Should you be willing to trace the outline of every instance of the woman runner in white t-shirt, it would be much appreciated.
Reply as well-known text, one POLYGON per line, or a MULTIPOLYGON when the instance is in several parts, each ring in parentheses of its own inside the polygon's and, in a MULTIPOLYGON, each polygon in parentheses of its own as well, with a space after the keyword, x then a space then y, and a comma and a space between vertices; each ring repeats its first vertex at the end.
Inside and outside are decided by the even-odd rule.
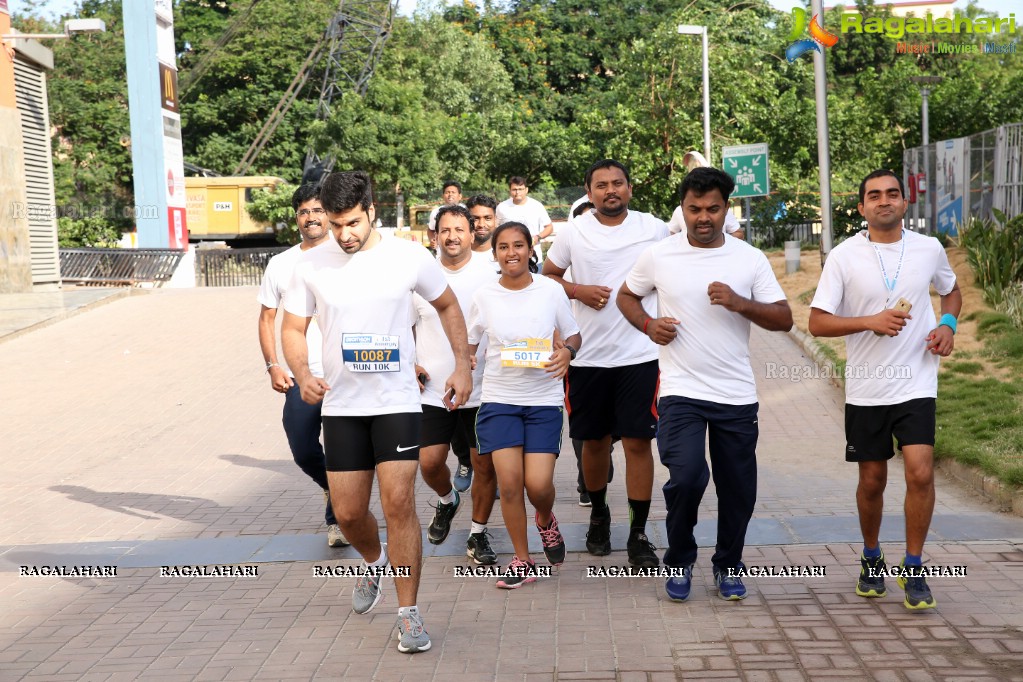
POLYGON ((482 385, 482 402, 477 416, 476 429, 480 455, 491 455, 497 475, 502 514, 516 554, 496 586, 510 590, 536 580, 536 564, 529 558, 523 490, 536 510, 535 520, 549 564, 560 565, 565 557, 565 545, 552 510, 555 498, 553 477, 556 460, 561 448, 564 397, 561 380, 581 344, 581 336, 562 286, 539 274, 528 228, 517 221, 501 224, 492 235, 493 252, 502 275, 499 280, 477 290, 469 317, 470 356, 485 337, 489 339, 482 385), (554 330, 565 340, 563 347, 553 350, 554 330))

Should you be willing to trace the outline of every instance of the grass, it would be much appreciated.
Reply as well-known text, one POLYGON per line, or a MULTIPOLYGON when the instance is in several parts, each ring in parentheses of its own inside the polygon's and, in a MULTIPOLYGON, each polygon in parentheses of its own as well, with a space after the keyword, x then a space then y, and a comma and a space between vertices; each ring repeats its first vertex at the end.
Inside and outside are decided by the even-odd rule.
MULTIPOLYGON (((963 318, 977 320, 978 338, 983 342, 983 350, 975 354, 954 352, 950 359, 942 361, 938 389, 935 458, 948 458, 977 467, 1008 485, 1023 487, 1023 332, 1014 326, 1007 315, 980 310, 963 318), (998 367, 1008 369, 1007 378, 993 378, 979 359, 986 360, 998 367)), ((817 342, 817 349, 835 365, 839 377, 844 376, 845 363, 831 347, 817 342)), ((812 297, 812 292, 807 292, 800 297, 812 297)))
POLYGON ((981 355, 995 365, 1009 370, 1006 379, 995 378, 985 373, 981 363, 952 355, 954 359, 942 363, 937 404, 937 430, 935 457, 952 458, 963 463, 974 465, 1006 484, 1023 487, 1023 332, 1013 326, 1009 316, 980 310, 965 317, 977 321, 978 337, 984 345, 981 355))

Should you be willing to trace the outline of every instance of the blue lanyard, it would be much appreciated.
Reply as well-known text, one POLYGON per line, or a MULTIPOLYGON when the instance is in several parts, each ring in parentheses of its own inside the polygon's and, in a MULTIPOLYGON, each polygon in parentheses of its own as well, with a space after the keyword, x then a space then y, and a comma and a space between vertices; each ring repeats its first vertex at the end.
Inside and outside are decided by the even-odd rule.
POLYGON ((904 259, 905 251, 905 230, 903 227, 901 235, 901 250, 897 269, 893 278, 889 279, 882 255, 877 245, 870 240, 869 230, 865 235, 873 247, 877 256, 881 272, 888 294, 885 305, 887 306, 895 289, 900 274, 904 259))

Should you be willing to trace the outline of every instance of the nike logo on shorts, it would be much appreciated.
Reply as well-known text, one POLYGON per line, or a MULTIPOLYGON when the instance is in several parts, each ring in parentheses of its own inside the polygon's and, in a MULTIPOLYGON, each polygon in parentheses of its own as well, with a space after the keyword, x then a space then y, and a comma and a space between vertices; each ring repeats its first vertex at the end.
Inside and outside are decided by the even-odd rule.
POLYGON ((406 447, 396 446, 396 452, 400 453, 406 451, 416 448, 420 447, 417 443, 416 445, 406 447))

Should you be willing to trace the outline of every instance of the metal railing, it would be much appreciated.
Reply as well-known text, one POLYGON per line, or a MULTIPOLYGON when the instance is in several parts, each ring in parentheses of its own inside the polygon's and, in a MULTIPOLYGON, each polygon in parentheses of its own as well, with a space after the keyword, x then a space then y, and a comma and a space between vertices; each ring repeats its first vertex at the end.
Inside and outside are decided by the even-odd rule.
POLYGON ((59 252, 61 280, 65 283, 134 286, 144 283, 162 284, 170 279, 184 254, 183 250, 171 249, 61 248, 59 252))
POLYGON ((273 256, 291 247, 285 246, 275 247, 224 249, 199 249, 195 250, 196 286, 236 286, 259 285, 268 262, 273 256))

